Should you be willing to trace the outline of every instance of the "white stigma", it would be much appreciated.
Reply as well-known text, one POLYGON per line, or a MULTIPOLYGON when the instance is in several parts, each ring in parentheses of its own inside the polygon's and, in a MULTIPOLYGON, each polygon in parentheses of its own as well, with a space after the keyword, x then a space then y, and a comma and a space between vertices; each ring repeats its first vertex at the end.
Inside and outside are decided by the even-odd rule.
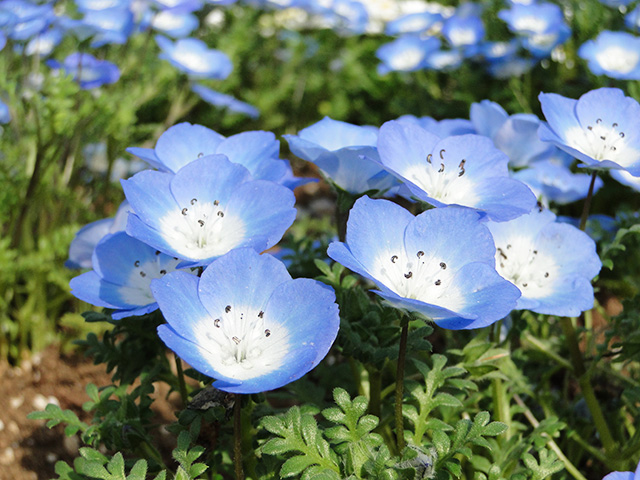
POLYGON ((156 302, 151 292, 150 287, 151 281, 156 278, 160 278, 169 273, 175 271, 177 266, 180 262, 179 259, 172 258, 157 251, 154 258, 143 263, 138 260, 135 261, 126 284, 120 290, 123 301, 131 305, 148 305, 156 302))
POLYGON ((427 155, 425 163, 412 166, 406 173, 405 177, 426 192, 430 197, 447 204, 458 204, 468 206, 472 206, 476 203, 477 199, 473 192, 473 183, 466 174, 467 164, 467 159, 457 159, 453 162, 446 159, 446 149, 441 149, 438 153, 427 155))
POLYGON ((200 349, 204 356, 210 359, 218 372, 227 377, 239 380, 245 380, 264 375, 281 367, 284 363, 289 352, 288 332, 280 325, 270 320, 268 315, 249 306, 227 305, 217 318, 208 318, 200 321, 198 328, 208 340, 201 343, 200 349))
POLYGON ((518 287, 522 293, 523 298, 540 298, 548 296, 554 291, 556 280, 560 277, 559 269, 553 258, 544 252, 538 250, 531 239, 522 237, 512 237, 507 242, 497 246, 496 251, 496 269, 501 276, 518 287))
POLYGON ((225 208, 216 200, 212 202, 201 202, 194 198, 187 205, 168 212, 160 221, 162 228, 161 232, 164 238, 180 255, 190 259, 203 259, 219 256, 227 252, 239 244, 244 238, 245 231, 244 224, 239 218, 225 215, 225 208))

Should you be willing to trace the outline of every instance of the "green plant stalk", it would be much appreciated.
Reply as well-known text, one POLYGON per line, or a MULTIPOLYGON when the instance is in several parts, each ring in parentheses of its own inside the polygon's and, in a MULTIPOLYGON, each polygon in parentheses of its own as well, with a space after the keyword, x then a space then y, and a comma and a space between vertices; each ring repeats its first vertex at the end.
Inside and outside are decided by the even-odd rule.
POLYGON ((164 463, 161 455, 158 450, 146 441, 142 441, 139 445, 139 447, 146 456, 146 457, 154 460, 162 469, 166 469, 166 465, 164 463))
POLYGON ((493 399, 495 411, 497 416, 497 420, 503 423, 508 427, 504 434, 506 440, 510 439, 512 435, 512 424, 509 405, 509 400, 507 397, 503 381, 499 378, 497 378, 492 380, 493 399))
POLYGON ((242 445, 242 394, 235 394, 234 409, 234 462, 235 476, 236 480, 244 480, 242 445))
POLYGON ((523 334, 521 339, 522 343, 525 347, 530 346, 549 357, 557 363, 568 370, 573 370, 572 364, 568 361, 554 352, 548 349, 542 342, 532 335, 526 330, 523 334))
MULTIPOLYGON (((547 445, 555 452, 557 456, 563 463, 567 471, 577 480, 586 480, 586 479, 566 456, 552 438, 547 433, 542 434, 547 438, 547 445)), ((514 399, 519 406, 524 409, 524 414, 531 425, 535 428, 539 427, 539 423, 531 411, 517 394, 515 394, 514 399)))
POLYGON ((608 458, 616 452, 616 444, 610 431, 590 381, 590 375, 586 371, 580 350, 576 331, 573 325, 571 317, 562 317, 560 321, 566 338, 574 373, 577 378, 583 394, 586 403, 591 413, 595 425, 608 458))
POLYGON ((395 422, 397 442, 398 454, 402 452, 406 445, 404 435, 403 416, 402 403, 403 398, 404 376, 406 354, 408 335, 408 322, 403 319, 402 324, 403 322, 400 340, 398 360, 396 374, 395 401, 395 422))
POLYGON ((369 390, 369 413, 380 418, 381 414, 381 399, 382 377, 381 372, 376 368, 372 366, 368 367, 370 387, 369 390))
POLYGON ((188 402, 188 397, 184 375, 181 358, 179 358, 177 354, 174 354, 177 372, 177 376, 179 387, 182 402, 185 408, 188 402))
POLYGON ((579 226, 579 229, 583 231, 585 230, 590 208, 597 172, 595 170, 592 174, 591 180, 587 196, 584 204, 579 226))

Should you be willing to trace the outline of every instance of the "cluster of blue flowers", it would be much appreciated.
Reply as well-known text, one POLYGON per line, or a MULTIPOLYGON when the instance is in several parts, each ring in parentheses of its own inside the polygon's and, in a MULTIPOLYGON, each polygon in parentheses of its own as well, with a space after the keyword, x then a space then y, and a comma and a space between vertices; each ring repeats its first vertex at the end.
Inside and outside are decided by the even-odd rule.
MULTIPOLYGON (((329 245, 328 256, 377 285, 376 294, 395 307, 416 313, 446 329, 470 329, 488 326, 520 308, 551 315, 574 316, 594 306, 592 280, 602 268, 593 239, 578 228, 558 220, 547 206, 582 199, 597 186, 567 168, 572 156, 594 171, 604 169, 640 174, 639 104, 616 89, 596 89, 575 100, 548 93, 539 95, 547 123, 531 115, 509 115, 498 105, 487 101, 472 105, 470 118, 438 122, 428 118, 403 117, 376 128, 325 119, 287 138, 293 153, 315 164, 336 189, 357 197, 347 223, 346 238, 329 245), (388 199, 367 196, 401 197, 433 206, 417 216, 388 199)), ((283 263, 263 251, 275 246, 296 217, 294 188, 310 180, 294 177, 288 162, 279 158, 279 142, 270 131, 244 132, 227 138, 203 126, 181 123, 166 130, 153 149, 132 147, 127 150, 154 167, 121 182, 127 199, 114 219, 98 221, 82 229, 72 244, 68 266, 93 269, 71 280, 72 293, 82 300, 114 310, 113 318, 146 314, 159 306, 168 323, 158 330, 166 344, 199 371, 216 379, 217 388, 244 394, 277 388, 305 374, 327 354, 338 332, 339 314, 332 289, 308 278, 292 280, 283 263)))

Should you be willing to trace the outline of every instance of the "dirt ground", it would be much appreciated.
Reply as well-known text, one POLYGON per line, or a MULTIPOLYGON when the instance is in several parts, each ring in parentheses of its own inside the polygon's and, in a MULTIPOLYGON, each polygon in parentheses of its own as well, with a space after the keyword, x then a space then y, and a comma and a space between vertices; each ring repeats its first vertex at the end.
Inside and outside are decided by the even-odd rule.
MULTIPOLYGON (((82 404, 89 399, 84 389, 88 383, 104 386, 111 384, 110 377, 105 371, 104 365, 93 365, 92 360, 79 354, 62 355, 56 346, 52 346, 22 363, 19 368, 0 363, 0 480, 47 480, 58 477, 53 469, 56 461, 63 460, 70 464, 77 455, 80 444, 78 437, 65 437, 61 424, 49 430, 43 420, 36 421, 25 418, 30 412, 44 409, 48 403, 57 403, 61 408, 73 410, 82 420, 89 422, 91 416, 82 410, 82 404)), ((157 390, 154 405, 158 422, 169 424, 176 420, 173 412, 177 410, 174 393, 166 400, 166 391, 157 390)))

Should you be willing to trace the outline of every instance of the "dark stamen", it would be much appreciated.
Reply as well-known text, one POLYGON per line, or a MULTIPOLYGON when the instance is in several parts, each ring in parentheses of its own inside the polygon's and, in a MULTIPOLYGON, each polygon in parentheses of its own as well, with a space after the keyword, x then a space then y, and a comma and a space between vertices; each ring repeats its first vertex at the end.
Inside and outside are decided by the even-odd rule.
POLYGON ((181 213, 186 216, 188 211, 188 210, 186 207, 182 209, 181 213))
POLYGON ((218 216, 222 218, 223 216, 224 218, 224 213, 222 211, 218 211, 217 214, 218 216))
POLYGON ((164 269, 161 269, 159 273, 162 275, 164 275, 168 272, 164 269))
POLYGON ((440 157, 443 161, 444 158, 443 155, 445 153, 445 149, 441 149, 439 153, 440 157))
POLYGON ((258 315, 258 318, 263 318, 264 314, 263 310, 262 312, 261 310, 258 315))
POLYGON ((410 270, 408 273, 404 274, 404 277, 408 279, 412 277, 412 273, 410 270))
POLYGON ((146 278, 146 273, 144 271, 140 271, 140 276, 144 278, 145 276, 146 278))
POLYGON ((203 220, 198 220, 198 224, 202 227, 204 227, 205 223, 203 220))
POLYGON ((420 257, 424 256, 424 252, 422 251, 418 251, 416 255, 417 255, 418 258, 422 258, 420 257))
POLYGON ((445 262, 440 262, 439 266, 440 264, 440 266, 443 270, 447 268, 447 266, 445 262))
POLYGON ((432 154, 428 154, 426 158, 426 161, 430 164, 431 164, 432 154))
POLYGON ((220 205, 219 204, 219 200, 214 200, 213 204, 216 206, 220 205))
POLYGON ((393 255, 391 258, 391 262, 394 263, 395 263, 398 258, 398 256, 397 255, 393 255))
POLYGON ((549 272, 545 272, 544 277, 547 278, 549 277, 549 272))
POLYGON ((215 319, 214 321, 214 325, 216 328, 220 328, 220 319, 215 319))
POLYGON ((441 284, 441 280, 439 279, 438 279, 435 281, 435 285, 438 286, 442 285, 441 284))
POLYGON ((439 168, 438 173, 440 173, 444 172, 445 167, 444 163, 441 163, 440 170, 439 168))
POLYGON ((233 336, 235 337, 232 337, 232 339, 236 344, 237 346, 241 341, 237 336, 233 336))
POLYGON ((268 337, 272 334, 271 333, 269 329, 266 329, 265 332, 265 336, 268 337))
POLYGON ((231 307, 232 306, 228 305, 225 308, 225 312, 228 313, 231 311, 231 307))
POLYGON ((141 266, 140 265, 140 261, 138 260, 137 260, 134 262, 134 266, 137 267, 141 266))

